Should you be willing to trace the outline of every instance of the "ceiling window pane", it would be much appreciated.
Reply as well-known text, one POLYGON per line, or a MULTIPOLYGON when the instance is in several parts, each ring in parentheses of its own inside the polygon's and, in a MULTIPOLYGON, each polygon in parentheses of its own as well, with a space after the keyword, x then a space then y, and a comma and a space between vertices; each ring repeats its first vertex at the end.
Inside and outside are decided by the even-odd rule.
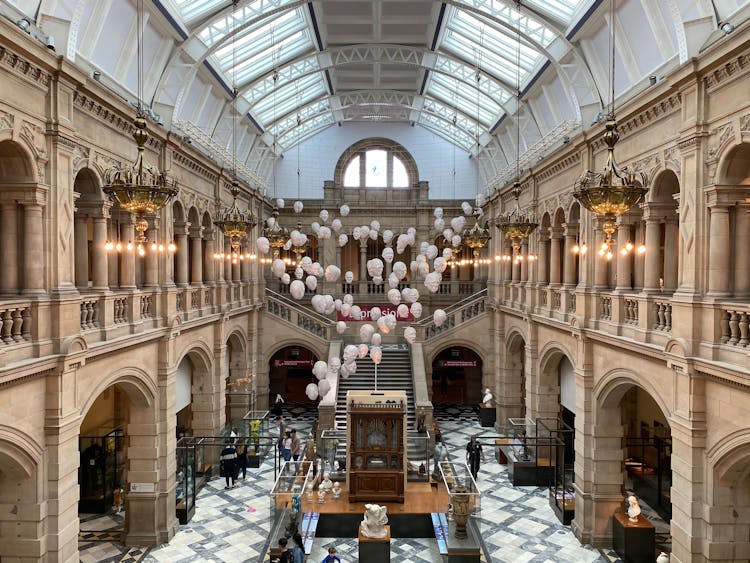
POLYGON ((365 187, 379 188, 383 187, 387 187, 387 152, 384 150, 371 150, 366 153, 366 162, 365 187))
POLYGON ((350 162, 346 169, 344 176, 344 187, 360 187, 360 156, 355 156, 350 162))

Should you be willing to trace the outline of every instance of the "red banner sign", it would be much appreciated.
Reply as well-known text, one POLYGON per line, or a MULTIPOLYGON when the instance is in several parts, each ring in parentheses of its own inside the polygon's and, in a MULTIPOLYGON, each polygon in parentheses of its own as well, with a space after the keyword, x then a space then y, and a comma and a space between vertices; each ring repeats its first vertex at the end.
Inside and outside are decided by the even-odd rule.
POLYGON ((361 318, 356 319, 351 316, 345 318, 339 310, 337 313, 337 321, 354 322, 372 322, 370 315, 370 311, 375 307, 379 307, 381 311, 381 315, 392 315, 396 316, 397 321, 414 321, 415 319, 410 311, 406 318, 397 316, 397 307, 390 304, 386 305, 358 305, 362 311, 361 318))
POLYGON ((278 359, 274 361, 274 367, 313 367, 313 360, 300 360, 278 359))
POLYGON ((477 367, 477 360, 442 360, 438 362, 439 367, 477 367))

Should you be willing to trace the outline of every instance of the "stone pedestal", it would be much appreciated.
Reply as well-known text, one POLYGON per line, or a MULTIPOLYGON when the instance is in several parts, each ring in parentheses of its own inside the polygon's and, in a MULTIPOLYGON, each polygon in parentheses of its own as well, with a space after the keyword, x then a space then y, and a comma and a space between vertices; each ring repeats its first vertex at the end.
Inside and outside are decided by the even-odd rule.
POLYGON ((391 530, 389 524, 385 526, 386 536, 382 538, 371 538, 363 535, 361 526, 358 533, 359 553, 359 561, 376 561, 380 563, 386 563, 390 562, 390 552, 391 530))
POLYGON ((640 514, 635 522, 631 522, 626 514, 618 513, 613 516, 613 548, 625 563, 642 563, 655 561, 655 526, 640 514))
POLYGON ((496 420, 496 407, 491 407, 487 408, 480 404, 479 412, 480 418, 480 425, 483 427, 494 427, 496 420))

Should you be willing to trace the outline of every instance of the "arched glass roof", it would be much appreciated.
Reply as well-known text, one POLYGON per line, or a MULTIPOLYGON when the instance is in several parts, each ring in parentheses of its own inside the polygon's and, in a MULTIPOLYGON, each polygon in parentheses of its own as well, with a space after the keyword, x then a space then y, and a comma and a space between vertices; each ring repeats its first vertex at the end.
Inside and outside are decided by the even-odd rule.
MULTIPOLYGON (((503 182, 517 158, 535 159, 557 141, 592 124, 608 100, 608 41, 612 25, 616 31, 616 93, 619 97, 649 86, 648 76, 657 76, 695 55, 706 42, 721 39, 715 32, 719 23, 741 24, 748 18, 750 0, 663 0, 616 0, 615 21, 610 22, 608 0, 343 0, 145 0, 146 22, 142 37, 146 53, 144 99, 154 119, 192 139, 194 144, 219 160, 237 156, 240 173, 253 184, 263 184, 275 157, 323 129, 348 121, 405 122, 424 127, 477 156, 487 183, 503 182), (521 130, 520 150, 515 145, 515 127, 521 130), (231 135, 234 122, 240 123, 237 136, 231 135), (520 88, 523 103, 519 106, 515 92, 520 88)), ((136 0, 101 3, 96 0, 21 0, 0 3, 2 13, 16 22, 19 14, 68 42, 57 49, 87 71, 97 70, 104 84, 132 100, 136 91, 136 0)))

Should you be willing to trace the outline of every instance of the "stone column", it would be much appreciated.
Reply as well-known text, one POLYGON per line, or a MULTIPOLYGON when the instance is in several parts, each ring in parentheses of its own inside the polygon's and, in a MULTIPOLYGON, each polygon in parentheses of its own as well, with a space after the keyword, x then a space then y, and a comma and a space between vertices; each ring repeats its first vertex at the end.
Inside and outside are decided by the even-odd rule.
POLYGON ((129 251, 126 246, 133 243, 134 235, 134 224, 131 216, 125 222, 121 223, 121 239, 123 242, 123 250, 120 254, 120 288, 125 289, 136 289, 135 276, 135 246, 129 251))
POLYGON ((24 219, 23 230, 23 258, 24 264, 23 289, 22 294, 41 294, 45 292, 44 241, 43 206, 38 203, 23 203, 24 219))
POLYGON ((578 273, 576 269, 576 260, 572 250, 577 241, 579 226, 577 223, 567 223, 563 225, 564 227, 564 245, 563 268, 563 282, 566 287, 574 287, 578 281, 578 273))
POLYGON ((729 295, 730 269, 730 247, 729 210, 727 206, 721 205, 710 206, 710 223, 708 256, 709 264, 708 295, 721 296, 729 295))
POLYGON ((216 261, 214 257, 215 249, 215 242, 214 238, 216 233, 215 229, 204 229, 203 235, 204 239, 203 244, 204 248, 203 277, 204 282, 210 285, 214 284, 216 280, 216 261))
MULTIPOLYGON (((119 252, 116 250, 112 250, 107 262, 108 274, 108 285, 110 288, 115 287, 119 287, 119 252)), ((109 234, 109 239, 115 247, 120 241, 117 223, 111 218, 107 226, 109 234)))
POLYGON ((224 255, 225 257, 223 261, 224 278, 227 283, 232 283, 233 281, 232 259, 231 255, 232 255, 231 243, 229 238, 225 237, 224 240, 224 255))
POLYGON ((599 255, 599 252, 605 240, 605 235, 602 229, 603 220, 598 217, 595 221, 595 242, 593 250, 594 254, 594 285, 595 289, 609 289, 608 274, 608 270, 609 264, 605 257, 599 255))
POLYGON ((240 261, 240 278, 243 284, 249 281, 250 277, 250 260, 244 257, 245 250, 242 246, 239 250, 240 254, 243 258, 240 261))
POLYGON ((638 251, 641 244, 645 239, 645 221, 640 221, 636 224, 636 228, 634 244, 634 263, 633 267, 634 289, 638 290, 642 290, 644 286, 645 254, 638 251))
POLYGON ((366 267, 367 259, 367 239, 360 239, 360 277, 360 282, 363 283, 367 281, 367 265, 366 267))
POLYGON ((76 215, 74 221, 75 264, 75 285, 79 290, 88 290, 89 277, 88 250, 88 217, 79 215, 76 215))
POLYGON ((186 287, 188 284, 188 264, 189 260, 188 239, 188 223, 182 223, 180 224, 175 224, 175 243, 177 247, 175 259, 175 282, 178 287, 186 287))
POLYGON ((190 232, 191 257, 190 264, 190 277, 191 285, 196 286, 201 286, 203 282, 203 260, 202 227, 198 226, 199 227, 191 227, 190 232))
POLYGON ((512 251, 512 277, 511 281, 515 283, 520 281, 521 273, 521 261, 519 260, 519 256, 521 251, 520 248, 516 249, 514 248, 512 251))
POLYGON ((615 249, 617 262, 617 281, 615 289, 618 291, 630 291, 632 288, 631 278, 632 270, 632 252, 622 253, 621 251, 630 240, 631 225, 622 218, 618 224, 617 239, 617 248, 615 249))
POLYGON ((678 280, 678 231, 677 218, 667 218, 665 225, 664 262, 664 292, 670 292, 676 291, 678 280))
POLYGON ((646 250, 645 257, 643 291, 649 293, 659 292, 659 288, 660 234, 660 218, 650 216, 646 218, 645 241, 646 250))
POLYGON ((6 202, 0 203, 0 239, 3 245, 3 266, 0 270, 0 294, 13 294, 18 292, 18 280, 19 266, 17 248, 17 215, 18 207, 15 201, 6 202))
POLYGON ((560 285, 561 281, 560 275, 561 251, 562 229, 559 227, 550 227, 549 230, 551 242, 550 249, 550 278, 549 276, 550 285, 560 285))
POLYGON ((159 283, 158 274, 159 251, 151 249, 151 244, 158 239, 158 229, 154 226, 149 226, 149 229, 145 232, 148 240, 146 244, 146 254, 144 258, 144 286, 152 288, 157 287, 159 283))
POLYGON ((747 251, 750 246, 750 205, 744 204, 737 204, 735 208, 734 268, 734 293, 735 297, 747 297, 750 293, 750 252, 747 251))
POLYGON ((539 286, 545 286, 549 283, 548 264, 549 259, 548 254, 547 242, 549 239, 549 233, 544 231, 546 229, 540 229, 538 235, 538 247, 537 278, 539 286))
MULTIPOLYGON (((215 271, 216 281, 220 284, 226 281, 224 270, 224 260, 217 260, 215 266, 215 271)), ((217 235, 216 248, 220 253, 223 249, 223 242, 224 238, 220 231, 214 231, 217 235)))
POLYGON ((528 239, 524 239, 521 245, 521 255, 523 259, 520 264, 520 281, 524 283, 528 281, 529 268, 528 251, 528 239))
POLYGON ((503 282, 509 282, 512 280, 513 264, 512 260, 513 258, 513 252, 511 243, 506 239, 504 247, 504 256, 510 257, 510 260, 504 260, 503 265, 503 282))
POLYGON ((93 289, 104 291, 109 290, 109 257, 105 247, 107 239, 107 223, 109 206, 105 205, 102 209, 101 215, 95 216, 93 220, 92 276, 93 289))

